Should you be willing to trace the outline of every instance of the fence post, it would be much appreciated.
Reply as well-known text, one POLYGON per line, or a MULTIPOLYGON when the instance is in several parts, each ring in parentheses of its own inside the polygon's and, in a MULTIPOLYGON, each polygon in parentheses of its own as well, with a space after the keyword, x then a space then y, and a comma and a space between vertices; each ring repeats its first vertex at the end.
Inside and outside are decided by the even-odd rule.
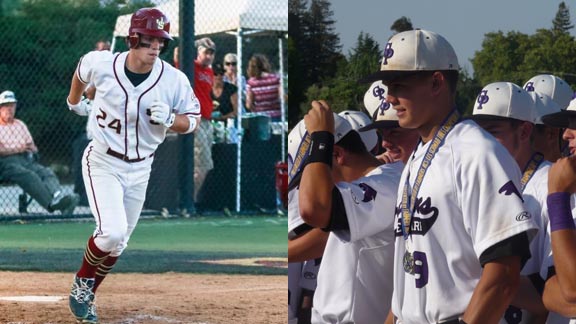
MULTIPOLYGON (((196 57, 196 50, 194 45, 195 21, 195 0, 188 1, 179 0, 179 27, 180 47, 179 45, 180 68, 190 81, 191 85, 194 86, 194 59, 190 59, 196 57)), ((194 199, 194 134, 179 135, 180 145, 179 176, 180 201, 179 205, 181 210, 184 215, 189 214, 193 215, 196 213, 194 199)))

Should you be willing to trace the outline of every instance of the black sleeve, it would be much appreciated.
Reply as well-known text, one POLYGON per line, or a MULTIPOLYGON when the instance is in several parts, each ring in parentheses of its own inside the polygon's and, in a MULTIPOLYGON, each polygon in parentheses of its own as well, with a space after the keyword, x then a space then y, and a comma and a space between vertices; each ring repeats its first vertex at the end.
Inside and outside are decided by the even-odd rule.
POLYGON ((349 225, 347 217, 343 200, 340 191, 335 186, 332 191, 332 209, 331 214, 330 221, 327 227, 322 230, 326 231, 326 232, 330 231, 341 230, 349 230, 349 225))
POLYGON ((291 240, 304 234, 312 229, 313 229, 313 227, 305 223, 300 225, 288 233, 288 239, 291 240))
POLYGON ((528 277, 532 283, 535 289, 536 289, 540 296, 542 296, 544 288, 545 282, 540 276, 539 273, 536 273, 528 275, 528 277))
POLYGON ((486 263, 487 263, 502 257, 513 256, 521 256, 521 267, 523 267, 525 263, 531 256, 529 248, 529 244, 530 242, 525 231, 516 235, 497 243, 494 245, 486 249, 481 255, 479 260, 483 268, 486 263))

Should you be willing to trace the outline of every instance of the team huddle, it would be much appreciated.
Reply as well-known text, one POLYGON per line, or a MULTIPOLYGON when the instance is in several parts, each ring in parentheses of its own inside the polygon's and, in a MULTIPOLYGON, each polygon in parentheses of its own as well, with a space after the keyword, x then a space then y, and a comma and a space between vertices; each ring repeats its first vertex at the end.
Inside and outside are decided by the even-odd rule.
POLYGON ((396 34, 387 43, 379 71, 358 81, 371 85, 365 94, 364 105, 370 116, 349 110, 336 115, 325 100, 313 101, 307 114, 291 131, 288 138, 289 169, 294 185, 289 194, 289 323, 435 323, 576 323, 576 279, 576 233, 571 211, 575 206, 573 195, 576 189, 576 100, 572 100, 573 91, 565 81, 553 75, 536 75, 521 87, 510 82, 496 82, 486 85, 477 96, 472 116, 461 116, 455 105, 459 65, 454 49, 444 37, 433 32, 419 29, 396 34))

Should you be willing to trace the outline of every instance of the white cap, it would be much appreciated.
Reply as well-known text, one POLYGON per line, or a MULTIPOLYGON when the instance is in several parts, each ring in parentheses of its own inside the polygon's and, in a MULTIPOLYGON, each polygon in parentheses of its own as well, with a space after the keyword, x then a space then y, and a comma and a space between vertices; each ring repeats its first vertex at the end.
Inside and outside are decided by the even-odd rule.
POLYGON ((378 136, 376 130, 372 130, 364 132, 359 132, 359 130, 371 123, 371 119, 364 113, 359 111, 355 111, 347 110, 339 113, 339 115, 343 117, 350 123, 351 127, 359 133, 362 140, 368 151, 370 151, 377 145, 378 141, 378 136))
POLYGON ((375 81, 366 92, 364 96, 364 105, 366 109, 372 117, 372 123, 359 129, 360 132, 364 132, 370 130, 380 128, 395 128, 399 127, 397 112, 393 109, 393 105, 386 101, 386 94, 388 90, 386 86, 380 81, 375 81))
MULTIPOLYGON (((293 160, 297 154, 300 145, 303 137, 306 132, 305 124, 304 120, 300 120, 295 126, 288 135, 288 157, 289 171, 292 167, 293 160)), ((348 121, 344 118, 333 112, 334 116, 335 126, 334 142, 337 143, 347 134, 352 130, 352 127, 348 121)))
POLYGON ((548 95, 532 91, 534 92, 529 92, 533 99, 535 104, 535 118, 534 123, 543 125, 542 116, 551 114, 559 112, 562 110, 558 104, 548 95))
POLYGON ((404 75, 408 72, 420 71, 459 70, 458 60, 455 51, 449 42, 443 37, 437 33, 425 30, 417 29, 398 33, 391 37, 384 49, 384 56, 381 63, 380 71, 361 79, 359 82, 364 83, 372 82, 376 80, 390 80, 400 76, 404 75))
POLYGON ((0 94, 0 105, 6 104, 9 103, 16 103, 17 101, 17 100, 14 93, 11 91, 7 90, 1 93, 0 94))
POLYGON ((543 116, 542 120, 545 125, 553 127, 564 128, 576 129, 576 99, 571 99, 570 103, 566 109, 559 112, 554 113, 543 116))
POLYGON ((487 85, 482 89, 475 102, 472 119, 475 120, 516 119, 533 123, 535 114, 535 105, 534 101, 528 92, 521 88, 517 85, 509 82, 496 82, 487 85))
POLYGON ((304 120, 300 120, 296 125, 290 132, 288 135, 288 170, 291 170, 294 159, 296 155, 302 139, 306 131, 305 126, 304 120))
POLYGON ((562 79, 553 75, 547 74, 541 74, 533 77, 525 83, 523 87, 526 91, 531 92, 535 91, 536 92, 547 95, 553 99, 560 107, 561 109, 565 109, 569 105, 574 93, 572 89, 568 83, 562 79))

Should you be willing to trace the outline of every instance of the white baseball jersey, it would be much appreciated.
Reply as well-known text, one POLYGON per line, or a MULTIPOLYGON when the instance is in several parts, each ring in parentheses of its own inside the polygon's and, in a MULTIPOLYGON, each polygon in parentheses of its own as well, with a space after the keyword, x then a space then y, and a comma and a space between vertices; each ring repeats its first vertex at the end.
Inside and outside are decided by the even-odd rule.
POLYGON ((389 311, 392 292, 392 280, 394 244, 393 229, 395 221, 393 216, 398 183, 403 166, 402 162, 383 165, 373 170, 365 176, 349 183, 340 182, 336 185, 342 196, 350 230, 334 231, 330 233, 318 275, 318 284, 315 292, 312 323, 383 323, 389 311))
POLYGON ((392 303, 393 312, 401 323, 434 323, 459 317, 464 313, 482 273, 482 269, 479 258, 486 249, 508 238, 528 230, 531 238, 538 228, 526 210, 517 188, 520 182, 520 169, 505 148, 474 122, 466 120, 455 125, 436 154, 428 168, 413 207, 414 211, 410 228, 410 236, 405 241, 401 227, 403 219, 401 211, 403 187, 408 176, 412 187, 425 154, 432 141, 418 146, 402 175, 399 188, 396 229, 394 277, 394 293, 392 303), (407 250, 413 255, 413 270, 407 274, 402 263, 407 250))
MULTIPOLYGON (((289 313, 292 313, 295 319, 298 312, 298 303, 300 302, 301 288, 313 291, 316 289, 317 283, 317 277, 320 265, 320 263, 316 260, 309 260, 304 262, 289 263, 288 281, 289 289, 289 313)), ((288 197, 288 234, 305 223, 300 216, 298 202, 298 189, 296 188, 289 192, 288 197)), ((289 314, 289 321, 291 318, 289 314)))
POLYGON ((200 117, 200 105, 186 76, 180 71, 160 59, 157 59, 149 76, 142 83, 135 87, 126 76, 125 67, 128 52, 113 54, 107 51, 92 51, 83 56, 79 61, 76 72, 79 79, 84 83, 93 83, 97 89, 93 105, 93 110, 89 117, 88 126, 95 141, 106 145, 112 150, 120 153, 131 159, 145 158, 153 154, 159 144, 163 142, 167 129, 162 125, 151 123, 148 108, 154 100, 160 101, 168 105, 174 113, 187 115, 191 118, 200 117))
MULTIPOLYGON (((548 173, 551 163, 547 161, 543 161, 534 173, 532 177, 526 185, 524 191, 522 192, 526 208, 531 214, 538 227, 538 232, 530 244, 531 257, 527 261, 521 271, 521 275, 540 274, 545 264, 545 259, 548 253, 547 249, 549 245, 545 241, 550 239, 547 234, 548 220, 549 220, 546 202, 548 191, 548 173)), ((509 306, 499 324, 511 324, 532 323, 532 315, 527 311, 513 306, 509 306)))
MULTIPOLYGON (((549 275, 548 271, 550 267, 554 266, 553 254, 551 244, 551 236, 550 225, 548 221, 546 232, 547 238, 545 242, 545 254, 542 266, 540 270, 540 276, 546 280, 549 275)), ((550 312, 546 324, 576 324, 576 319, 569 320, 571 319, 562 316, 558 313, 550 312)), ((574 220, 576 224, 576 197, 572 194, 571 198, 572 214, 574 220)), ((547 205, 545 205, 547 209, 547 205)))

